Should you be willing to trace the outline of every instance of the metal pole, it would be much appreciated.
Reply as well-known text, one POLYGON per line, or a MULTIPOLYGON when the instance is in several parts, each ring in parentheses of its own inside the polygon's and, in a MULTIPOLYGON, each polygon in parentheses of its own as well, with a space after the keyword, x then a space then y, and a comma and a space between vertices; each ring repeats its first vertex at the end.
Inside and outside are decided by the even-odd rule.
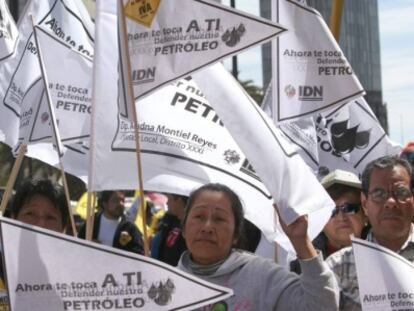
MULTIPOLYGON (((232 74, 237 80, 238 78, 238 60, 236 55, 232 57, 232 74)), ((233 8, 237 7, 236 6, 235 0, 230 0, 230 6, 233 8)))
POLYGON ((337 42, 339 42, 340 30, 342 14, 344 1, 342 0, 333 0, 333 4, 332 9, 330 21, 330 29, 333 35, 337 42))

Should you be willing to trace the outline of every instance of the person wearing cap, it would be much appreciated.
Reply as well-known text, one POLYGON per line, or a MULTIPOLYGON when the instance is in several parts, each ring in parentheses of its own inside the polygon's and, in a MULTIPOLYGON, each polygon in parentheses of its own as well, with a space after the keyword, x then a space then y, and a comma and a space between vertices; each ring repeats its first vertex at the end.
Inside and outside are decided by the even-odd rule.
MULTIPOLYGON (((337 169, 330 173, 322 179, 321 183, 333 200, 336 206, 332 213, 331 217, 325 226, 323 230, 313 241, 314 246, 321 251, 324 259, 335 252, 347 246, 351 246, 351 235, 357 237, 361 237, 366 224, 366 218, 360 204, 361 183, 356 175, 350 172, 337 169)), ((296 260, 290 263, 291 270, 300 274, 300 267, 298 261, 296 260)))
MULTIPOLYGON (((387 248, 414 263, 414 225, 410 222, 414 215, 413 195, 410 188, 412 168, 407 161, 395 156, 385 156, 370 162, 366 167, 362 175, 362 181, 361 204, 371 226, 366 239, 371 242, 375 243, 387 248)), ((354 256, 352 247, 346 247, 328 257, 326 262, 336 276, 340 289, 340 310, 354 311, 361 310, 361 304, 354 256)))
POLYGON ((360 198, 361 192, 361 183, 358 177, 354 174, 350 172, 341 170, 335 170, 322 179, 321 183, 333 200, 336 206, 332 213, 331 217, 325 226, 323 232, 326 237, 326 243, 325 256, 328 256, 338 250, 351 245, 351 236, 360 237, 363 235, 363 230, 366 225, 366 217, 361 207, 361 202, 360 198))

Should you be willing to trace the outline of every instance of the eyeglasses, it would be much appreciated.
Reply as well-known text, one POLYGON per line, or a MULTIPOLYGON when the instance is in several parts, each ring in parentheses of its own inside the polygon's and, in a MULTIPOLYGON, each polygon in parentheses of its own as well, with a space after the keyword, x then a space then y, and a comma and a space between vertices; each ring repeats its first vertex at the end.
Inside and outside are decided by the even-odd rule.
POLYGON ((383 203, 388 200, 391 195, 398 203, 406 203, 411 197, 412 199, 412 194, 411 190, 407 187, 396 187, 398 188, 392 190, 391 192, 386 190, 382 188, 377 188, 370 192, 368 192, 369 197, 370 196, 372 201, 378 203, 383 203))
POLYGON ((332 212, 331 218, 332 218, 339 214, 339 212, 343 212, 341 213, 346 214, 352 215, 350 214, 355 214, 360 210, 361 206, 360 204, 356 204, 346 203, 340 206, 336 206, 336 207, 332 212))

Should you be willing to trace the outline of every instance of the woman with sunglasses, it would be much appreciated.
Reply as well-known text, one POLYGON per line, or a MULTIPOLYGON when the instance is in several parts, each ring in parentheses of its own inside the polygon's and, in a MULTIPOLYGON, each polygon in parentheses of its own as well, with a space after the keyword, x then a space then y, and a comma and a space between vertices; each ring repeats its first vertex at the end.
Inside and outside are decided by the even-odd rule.
POLYGON ((361 184, 357 176, 349 172, 338 170, 333 172, 333 179, 330 186, 328 183, 331 177, 328 175, 326 179, 322 180, 322 184, 325 188, 335 203, 336 207, 333 211, 330 219, 324 228, 323 232, 326 237, 325 257, 344 247, 351 245, 351 241, 350 236, 361 237, 366 223, 366 217, 361 207, 360 195, 361 191, 361 184))
MULTIPOLYGON (((363 238, 366 231, 366 218, 361 207, 360 201, 361 183, 357 176, 349 172, 341 170, 335 170, 323 178, 321 183, 333 200, 336 206, 332 213, 331 217, 325 226, 322 233, 316 237, 313 241, 314 246, 322 252, 324 259, 333 253, 344 247, 351 245, 350 235, 363 238)), ((291 263, 291 270, 300 274, 300 267, 296 260, 291 263)))

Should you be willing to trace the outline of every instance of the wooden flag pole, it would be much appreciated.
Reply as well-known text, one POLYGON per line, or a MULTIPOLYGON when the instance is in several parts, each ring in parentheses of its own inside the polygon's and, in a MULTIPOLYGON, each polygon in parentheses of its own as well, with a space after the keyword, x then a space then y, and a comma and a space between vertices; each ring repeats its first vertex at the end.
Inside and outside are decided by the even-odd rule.
POLYGON ((86 239, 90 241, 94 240, 93 239, 94 223, 95 215, 96 197, 97 197, 95 192, 89 193, 91 192, 88 192, 87 203, 89 205, 88 208, 87 206, 89 215, 87 219, 88 220, 87 225, 87 230, 86 239))
POLYGON ((60 165, 61 174, 63 186, 64 187, 65 195, 68 207, 70 219, 72 230, 73 236, 76 237, 78 235, 75 223, 74 218, 73 212, 71 206, 69 190, 65 173, 63 166, 62 161, 59 161, 60 165))
POLYGON ((70 220, 74 236, 77 237, 77 232, 71 207, 70 202, 70 198, 68 186, 66 182, 66 177, 61 158, 62 154, 60 137, 58 131, 56 118, 52 104, 52 99, 49 90, 49 84, 47 79, 45 67, 43 62, 43 58, 42 54, 41 49, 37 35, 35 23, 33 16, 31 16, 32 22, 33 32, 37 49, 37 52, 39 64, 41 70, 42 78, 46 95, 49 111, 51 119, 51 125, 52 131, 56 146, 59 158, 59 162, 62 176, 63 185, 68 206, 67 206, 70 218, 70 220))
POLYGON ((27 145, 23 144, 21 144, 18 150, 18 154, 15 161, 10 175, 8 180, 4 194, 2 198, 0 209, 0 215, 3 215, 6 209, 8 203, 10 199, 16 179, 19 171, 26 152, 27 150, 27 145))
POLYGON ((333 2, 330 20, 330 29, 333 35, 337 42, 339 42, 341 23, 344 0, 333 0, 333 2))
MULTIPOLYGON (((126 54, 125 60, 127 69, 127 83, 129 100, 132 109, 131 109, 133 116, 133 121, 135 132, 136 154, 138 174, 138 178, 140 198, 140 211, 142 219, 143 225, 144 256, 149 256, 149 241, 147 232, 146 219, 146 209, 143 186, 142 167, 141 163, 140 142, 139 140, 140 136, 138 122, 137 112, 133 94, 133 90, 131 80, 132 73, 131 72, 131 67, 128 46, 124 46, 124 50, 126 54)), ((124 9, 122 4, 122 0, 118 0, 118 18, 120 18, 120 25, 122 33, 122 36, 120 36, 120 41, 123 41, 124 45, 127 41, 127 30, 125 18, 124 9)), ((122 44, 121 42, 118 43, 122 44)))
POLYGON ((85 239, 89 241, 92 241, 93 233, 94 212, 94 201, 92 197, 93 193, 89 191, 87 193, 87 205, 86 222, 86 226, 85 239))
MULTIPOLYGON (((275 56, 277 55, 279 46, 279 38, 271 40, 271 49, 272 61, 273 65, 271 66, 272 78, 269 83, 273 90, 278 90, 278 80, 275 78, 278 77, 278 72, 276 64, 275 56)), ((278 1, 271 1, 271 21, 279 23, 279 6, 278 1)), ((276 243, 274 243, 274 259, 275 263, 278 263, 278 247, 276 243)), ((274 222, 280 222, 278 213, 276 208, 273 208, 274 218, 274 222)), ((274 103, 276 99, 275 95, 274 95, 273 101, 274 103)), ((271 107, 272 111, 275 108, 271 107)), ((276 227, 277 223, 275 223, 276 227)), ((272 93, 276 94, 275 92, 272 93)), ((273 103, 271 105, 273 106, 273 103)))
POLYGON ((91 216, 90 229, 90 237, 92 241, 93 235, 94 225, 95 213, 95 209, 97 196, 96 192, 93 192, 92 195, 92 204, 90 212, 91 216))

